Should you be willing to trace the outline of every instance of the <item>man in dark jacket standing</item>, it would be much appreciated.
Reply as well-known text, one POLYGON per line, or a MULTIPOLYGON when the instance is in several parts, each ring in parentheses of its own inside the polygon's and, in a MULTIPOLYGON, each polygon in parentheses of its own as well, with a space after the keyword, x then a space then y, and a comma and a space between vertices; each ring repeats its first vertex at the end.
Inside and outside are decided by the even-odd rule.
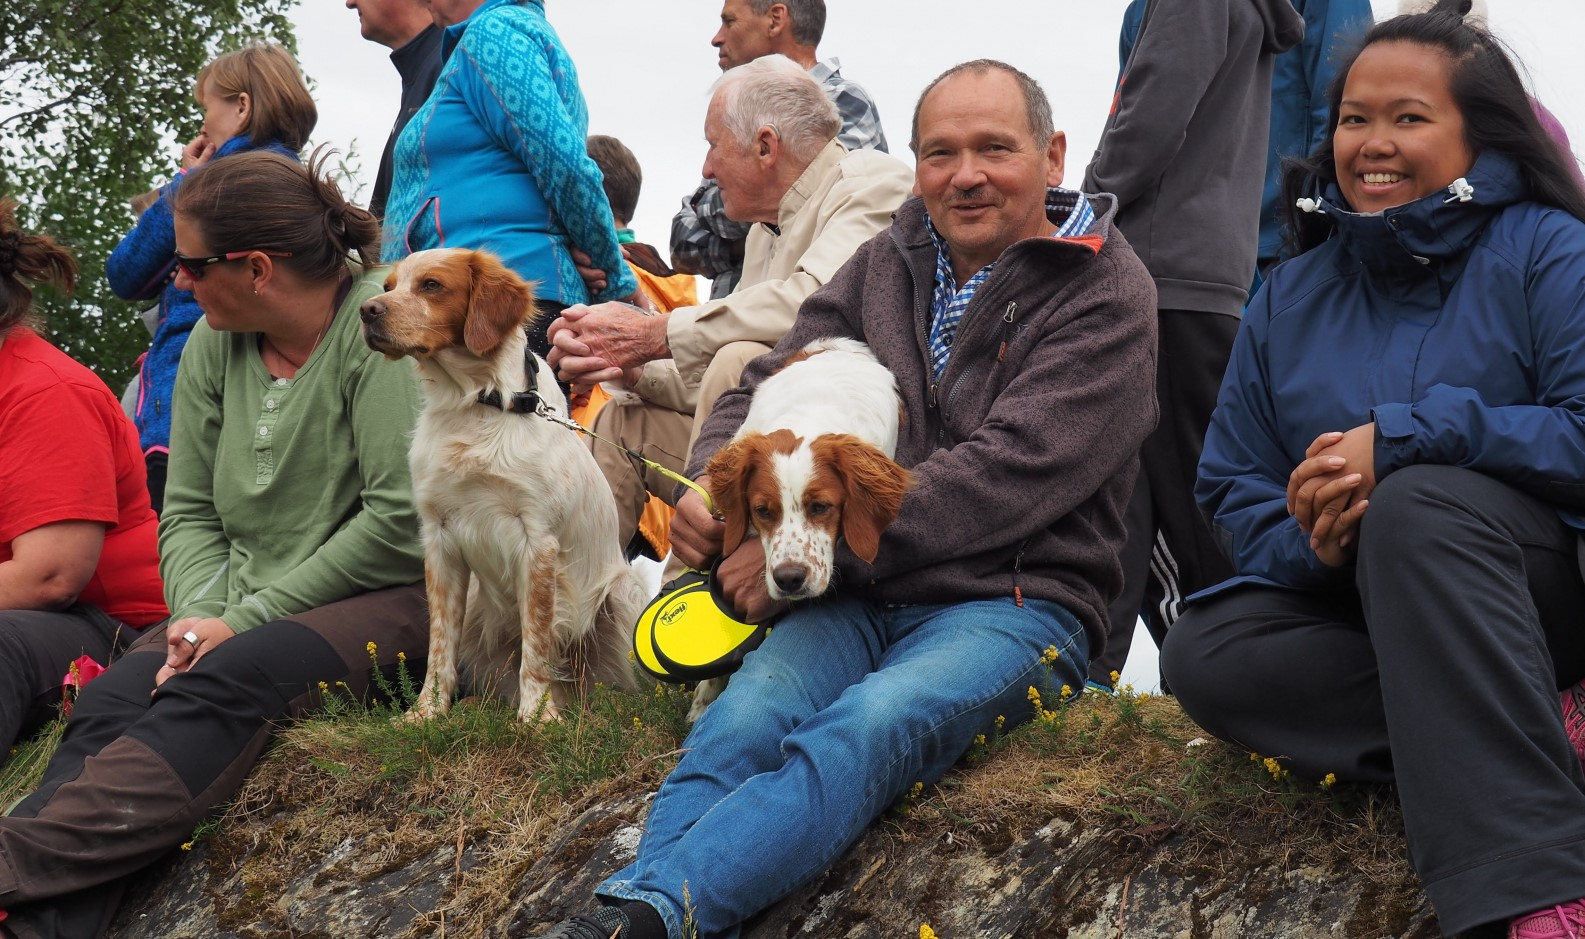
POLYGON ((369 205, 370 213, 383 220, 387 197, 392 183, 392 161, 395 142, 408 120, 427 99, 434 86, 441 64, 441 30, 433 21, 426 3, 416 0, 345 0, 346 8, 358 10, 361 33, 364 39, 386 46, 392 50, 390 57, 401 78, 402 90, 400 109, 383 151, 369 205))
MULTIPOLYGON (((827 869, 889 805, 918 783, 934 783, 983 735, 1018 722, 1081 688, 1090 647, 1103 637, 1106 605, 1121 585, 1122 514, 1136 471, 1137 449, 1154 422, 1154 321, 1149 274, 1111 224, 1113 199, 1061 189, 1065 144, 1038 84, 1004 63, 981 60, 953 68, 925 90, 915 114, 916 193, 899 210, 892 226, 866 242, 828 284, 805 301, 789 334, 744 372, 744 386, 720 397, 691 454, 689 471, 696 475, 743 421, 756 386, 814 338, 860 338, 896 374, 904 414, 896 458, 916 479, 870 566, 839 545, 834 592, 789 610, 694 727, 679 765, 655 796, 634 862, 599 886, 600 910, 555 926, 549 937, 579 939, 683 939, 686 920, 701 936, 721 935, 827 869), (745 851, 744 833, 771 849, 745 851)), ((772 616, 760 542, 750 538, 721 563, 721 587, 750 622, 772 616)), ((691 493, 679 502, 672 550, 695 566, 722 548, 722 528, 691 493)))
POLYGON ((1118 197, 1117 223, 1149 270, 1158 292, 1159 346, 1156 384, 1162 418, 1141 452, 1142 470, 1128 510, 1128 542, 1123 554, 1125 588, 1110 608, 1111 642, 1091 666, 1091 680, 1110 687, 1112 670, 1121 670, 1136 618, 1142 615, 1158 644, 1181 610, 1183 597, 1233 575, 1192 497, 1197 462, 1255 267, 1275 57, 1304 37, 1304 22, 1288 0, 1148 0, 1139 33, 1120 76, 1110 115, 1082 186, 1085 192, 1110 192, 1118 197))

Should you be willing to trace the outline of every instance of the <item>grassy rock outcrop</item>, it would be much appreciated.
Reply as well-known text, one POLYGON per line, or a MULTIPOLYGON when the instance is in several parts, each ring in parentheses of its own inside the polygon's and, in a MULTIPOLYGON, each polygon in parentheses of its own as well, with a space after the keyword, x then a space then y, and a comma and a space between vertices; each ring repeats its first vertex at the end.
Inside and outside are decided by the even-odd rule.
MULTIPOLYGON (((1291 779, 1277 763, 1205 740, 1171 700, 1129 695, 1081 699, 1005 736, 986 740, 943 782, 902 799, 830 870, 749 924, 745 938, 828 937, 915 939, 926 924, 939 939, 1190 937, 1435 937, 1441 933, 1403 858, 1400 818, 1390 792, 1291 779)), ((686 699, 664 688, 650 696, 605 696, 583 714, 543 728, 522 726, 494 705, 465 706, 443 721, 417 728, 351 705, 287 732, 232 809, 191 846, 135 884, 111 934, 121 939, 201 937, 529 937, 566 915, 587 910, 593 885, 632 857, 648 799, 675 760, 686 699)), ((744 850, 777 851, 744 832, 744 850)))

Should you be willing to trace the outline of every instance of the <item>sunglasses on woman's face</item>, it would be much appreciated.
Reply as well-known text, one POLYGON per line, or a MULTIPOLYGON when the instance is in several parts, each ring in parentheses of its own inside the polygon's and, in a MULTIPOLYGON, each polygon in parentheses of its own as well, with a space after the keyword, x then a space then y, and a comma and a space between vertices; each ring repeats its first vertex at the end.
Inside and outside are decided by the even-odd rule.
POLYGON ((177 265, 194 281, 203 279, 205 269, 211 265, 243 259, 256 252, 270 257, 292 257, 292 252, 276 252, 251 249, 203 257, 191 257, 178 254, 174 255, 177 265))

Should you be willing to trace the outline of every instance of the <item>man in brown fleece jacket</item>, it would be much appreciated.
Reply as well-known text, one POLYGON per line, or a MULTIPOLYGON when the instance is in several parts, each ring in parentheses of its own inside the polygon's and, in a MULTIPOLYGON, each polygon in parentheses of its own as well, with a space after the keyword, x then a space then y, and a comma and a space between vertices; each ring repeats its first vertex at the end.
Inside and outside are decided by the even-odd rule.
MULTIPOLYGON (((791 608, 694 727, 679 765, 656 795, 635 860, 597 888, 602 907, 554 927, 552 938, 683 939, 687 919, 702 937, 735 936, 738 924, 825 870, 879 814, 917 783, 933 783, 968 750, 976 736, 1029 717, 1033 687, 1048 708, 1083 685, 1088 656, 1103 640, 1107 604, 1121 587, 1122 514, 1137 472, 1137 451, 1155 421, 1155 291, 1147 271, 1111 223, 1115 199, 1060 189, 1066 138, 1054 129, 1047 99, 1031 78, 1005 64, 983 60, 954 67, 926 89, 914 114, 915 197, 802 307, 789 334, 744 372, 744 385, 720 398, 690 457, 695 474, 743 421, 755 386, 814 338, 843 335, 865 341, 898 378, 904 414, 897 458, 917 479, 871 566, 840 550, 840 577, 831 595, 791 608)), ((721 585, 750 621, 777 613, 765 590, 760 543, 750 538, 721 565, 721 585)), ((691 493, 679 502, 672 547, 689 564, 700 565, 721 548, 721 527, 691 493)))

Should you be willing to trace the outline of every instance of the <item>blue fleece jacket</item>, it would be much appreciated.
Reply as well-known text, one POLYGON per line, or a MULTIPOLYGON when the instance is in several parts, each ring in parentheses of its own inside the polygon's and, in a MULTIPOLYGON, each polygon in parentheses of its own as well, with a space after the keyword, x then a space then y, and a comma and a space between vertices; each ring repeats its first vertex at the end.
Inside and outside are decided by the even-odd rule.
POLYGON ((569 251, 582 248, 607 275, 607 287, 594 300, 618 299, 634 293, 638 283, 623 260, 599 169, 586 153, 587 110, 573 63, 546 18, 540 0, 487 0, 464 22, 447 28, 441 44, 444 63, 430 97, 404 128, 396 144, 394 178, 384 221, 382 259, 388 263, 429 247, 465 247, 492 251, 521 276, 537 282, 536 295, 568 305, 590 300, 569 251))
MULTIPOLYGON (((179 172, 162 190, 159 199, 140 216, 131 232, 122 239, 106 261, 106 278, 116 295, 127 300, 147 300, 159 296, 160 315, 149 349, 142 357, 135 420, 143 453, 168 452, 171 426, 171 407, 178 364, 189 335, 202 312, 190 291, 177 289, 173 283, 175 246, 172 204, 186 171, 179 172)), ((211 162, 246 150, 265 149, 297 160, 297 154, 276 141, 255 145, 249 137, 239 136, 226 141, 211 158, 211 162)))
POLYGON ((1301 588, 1350 583, 1353 571, 1322 566, 1284 505, 1288 476, 1320 433, 1376 422, 1375 471, 1378 481, 1401 467, 1416 464, 1454 465, 1487 474, 1554 504, 1565 522, 1585 530, 1585 253, 1585 221, 1531 201, 1515 164, 1507 157, 1487 152, 1466 176, 1474 195, 1465 203, 1443 190, 1375 215, 1349 212, 1335 184, 1327 189, 1322 208, 1337 230, 1328 241, 1276 267, 1246 312, 1205 442, 1196 493, 1229 551, 1242 580, 1301 588))

